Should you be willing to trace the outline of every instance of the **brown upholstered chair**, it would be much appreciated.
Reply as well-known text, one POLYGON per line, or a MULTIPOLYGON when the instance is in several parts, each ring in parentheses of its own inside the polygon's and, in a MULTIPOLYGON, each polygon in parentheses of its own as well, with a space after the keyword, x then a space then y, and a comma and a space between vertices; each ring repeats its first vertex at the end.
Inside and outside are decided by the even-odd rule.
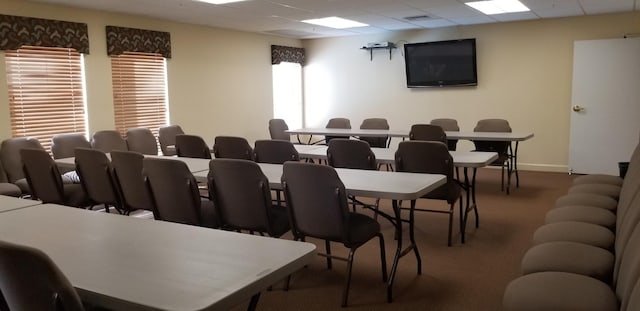
POLYGON ((24 173, 30 188, 33 197, 40 200, 44 203, 53 203, 82 208, 88 206, 89 202, 81 184, 67 184, 63 183, 61 175, 55 162, 45 150, 37 148, 25 148, 20 150, 20 154, 22 159, 24 173))
POLYGON ((120 197, 115 178, 113 174, 113 169, 110 161, 105 153, 97 149, 85 148, 76 148, 75 153, 75 159, 76 171, 79 175, 81 184, 89 200, 92 207, 96 205, 103 205, 107 214, 110 210, 109 207, 114 207, 120 214, 126 214, 126 212, 122 207, 120 197))
POLYGON ((75 156, 75 148, 91 148, 91 143, 87 139, 83 133, 68 133, 66 134, 58 134, 53 136, 52 139, 51 151, 54 159, 69 158, 75 156))
POLYGON ((60 310, 71 311, 80 311, 84 310, 82 303, 74 287, 51 259, 43 252, 37 249, 11 243, 0 241, 0 297, 0 310, 25 310, 56 311, 60 310))
POLYGON ((143 161, 144 157, 141 153, 130 151, 113 151, 111 154, 111 161, 115 178, 121 197, 122 208, 128 214, 137 216, 144 211, 152 211, 153 209, 150 195, 144 181, 143 170, 143 161))
POLYGON ((19 197, 21 196, 22 192, 18 186, 9 182, 1 162, 0 160, 0 195, 4 195, 8 196, 19 197))
POLYGON ((92 148, 101 150, 102 151, 108 153, 114 150, 128 150, 127 143, 117 130, 101 130, 94 133, 91 140, 91 144, 92 148))
POLYGON ((460 225, 462 230, 463 215, 462 206, 461 188, 458 182, 454 179, 453 175, 454 167, 452 158, 445 143, 438 141, 405 141, 400 143, 395 155, 396 169, 399 172, 441 174, 447 176, 447 182, 421 198, 427 199, 442 200, 447 202, 449 206, 449 210, 419 209, 414 209, 417 211, 423 211, 441 213, 445 213, 449 215, 448 237, 448 245, 452 246, 452 230, 455 201, 459 201, 460 215, 460 225))
MULTIPOLYGON (((435 119, 431 120, 430 124, 432 125, 436 125, 442 127, 444 131, 459 131, 460 129, 458 125, 457 120, 448 118, 437 118, 439 119, 435 119)), ((457 144, 458 140, 456 139, 448 139, 447 141, 448 149, 451 151, 455 151, 457 147, 457 144)))
MULTIPOLYGON (((374 129, 387 130, 390 128, 388 123, 386 119, 382 118, 370 118, 363 120, 359 129, 374 129)), ((359 137, 359 139, 367 142, 371 147, 386 148, 389 140, 389 136, 384 136, 380 137, 359 137)))
MULTIPOLYGON (((346 118, 333 118, 328 121, 328 122, 325 127, 326 128, 331 129, 329 128, 342 129, 351 129, 350 120, 346 118)), ((328 145, 331 139, 338 138, 350 138, 347 136, 325 136, 325 143, 328 145)))
POLYGON ((287 161, 300 161, 299 155, 293 144, 289 141, 283 140, 273 139, 271 140, 259 140, 255 141, 253 152, 254 161, 261 163, 282 164, 287 161))
POLYGON ((2 162, 3 167, 7 175, 9 182, 18 186, 23 194, 30 194, 31 192, 23 170, 23 164, 20 153, 20 150, 26 148, 32 148, 44 150, 44 149, 37 139, 28 137, 18 137, 6 139, 1 143, 0 150, 0 159, 2 162))
POLYGON ((169 150, 168 146, 174 146, 175 149, 176 141, 176 135, 185 134, 181 127, 178 125, 170 125, 166 126, 158 128, 158 141, 160 145, 161 149, 163 155, 168 156, 175 155, 177 151, 173 150, 169 150))
MULTIPOLYGON (((473 141, 475 147, 475 151, 479 151, 494 152, 498 153, 498 159, 488 165, 501 167, 501 190, 504 191, 505 187, 505 172, 507 175, 507 184, 506 191, 508 195, 510 191, 509 187, 511 174, 510 154, 509 150, 510 146, 510 142, 506 141, 473 141)), ((512 132, 511 128, 507 120, 501 119, 484 119, 478 121, 474 129, 474 132, 512 132)))
POLYGON ((409 136, 410 140, 431 141, 436 141, 440 142, 447 143, 446 133, 444 131, 442 127, 436 125, 426 124, 415 124, 411 126, 409 136))
POLYGON ((126 139, 128 150, 138 152, 143 154, 152 155, 158 155, 158 145, 155 137, 151 130, 147 128, 133 128, 127 130, 126 139))
POLYGON ((168 158, 157 158, 149 157, 143 159, 143 172, 145 179, 151 198, 153 208, 154 218, 160 220, 185 224, 214 228, 218 227, 217 219, 215 213, 214 207, 212 202, 208 200, 201 200, 197 182, 185 163, 179 160, 168 158))
POLYGON ((332 268, 332 259, 343 260, 347 262, 346 278, 342 298, 342 306, 346 306, 348 297, 354 253, 361 246, 376 236, 379 238, 383 282, 387 280, 386 262, 383 236, 380 231, 380 226, 377 221, 365 215, 349 211, 346 190, 335 170, 330 166, 290 161, 284 164, 282 179, 289 211, 293 235, 296 240, 303 240, 307 237, 311 237, 325 240, 327 264, 328 268, 332 268), (350 250, 347 258, 331 255, 330 241, 341 243, 350 250))
POLYGON ((210 163, 210 168, 208 176, 208 188, 211 199, 214 203, 221 227, 225 229, 265 233, 273 237, 280 237, 290 229, 287 211, 283 206, 272 205, 269 183, 267 178, 256 163, 250 160, 230 159, 212 159, 210 163))
POLYGON ((271 139, 274 139, 290 141, 290 134, 285 132, 285 131, 289 129, 287 124, 286 124, 285 120, 281 119, 270 119, 269 122, 269 131, 271 139))
POLYGON ((245 138, 241 137, 231 136, 217 136, 214 141, 213 152, 216 158, 227 158, 238 159, 253 160, 253 149, 245 138))
POLYGON ((198 158, 211 159, 211 152, 209 147, 206 143, 202 137, 195 135, 181 134, 175 135, 175 146, 176 154, 180 157, 198 158))

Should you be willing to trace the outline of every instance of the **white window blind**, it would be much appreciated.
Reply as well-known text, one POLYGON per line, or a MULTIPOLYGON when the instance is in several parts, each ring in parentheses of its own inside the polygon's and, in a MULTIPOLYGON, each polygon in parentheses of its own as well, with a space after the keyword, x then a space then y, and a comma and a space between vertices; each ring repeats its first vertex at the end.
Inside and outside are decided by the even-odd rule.
POLYGON ((127 129, 141 127, 148 128, 157 136, 158 128, 167 124, 167 100, 165 58, 161 55, 153 53, 141 53, 125 52, 124 54, 111 57, 113 92, 114 96, 115 125, 117 130, 124 136, 127 129))
POLYGON ((22 46, 19 50, 5 51, 11 129, 13 137, 36 137, 46 149, 50 150, 51 136, 61 133, 87 133, 87 127, 85 119, 85 112, 82 55, 73 49, 63 48, 22 46))

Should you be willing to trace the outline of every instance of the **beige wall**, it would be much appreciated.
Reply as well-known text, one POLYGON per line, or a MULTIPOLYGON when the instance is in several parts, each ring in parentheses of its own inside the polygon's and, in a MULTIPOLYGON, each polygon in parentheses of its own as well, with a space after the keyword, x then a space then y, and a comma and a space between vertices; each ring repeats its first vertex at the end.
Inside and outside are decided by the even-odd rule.
MULTIPOLYGON (((363 119, 369 117, 387 117, 392 128, 407 129, 414 123, 428 123, 432 118, 449 117, 457 119, 462 130, 472 130, 478 118, 507 118, 515 131, 531 131, 535 133, 534 139, 520 144, 520 168, 567 172, 573 53, 573 41, 580 40, 611 38, 621 38, 624 33, 640 33, 640 12, 633 13, 479 25, 429 30, 397 32, 389 34, 309 40, 303 41, 309 61, 305 68, 306 126, 323 126, 330 117, 349 117, 353 127, 358 127, 363 119), (477 38, 478 87, 411 89, 406 88, 404 63, 402 44, 462 38, 477 38), (386 50, 374 51, 372 62, 368 51, 358 49, 368 42, 390 41, 398 43, 399 48, 393 51, 391 61, 386 50)), ((459 148, 469 150, 472 146, 469 142, 460 142, 459 148)))
MULTIPOLYGON (((85 56, 87 99, 90 133, 100 129, 114 129, 110 61, 106 53, 105 25, 112 25, 170 32, 172 41, 172 58, 167 61, 169 104, 171 123, 182 125, 186 132, 202 135, 210 145, 216 135, 233 135, 244 136, 251 140, 268 137, 267 124, 272 115, 272 96, 270 44, 300 46, 300 41, 278 37, 197 26, 125 15, 30 3, 23 0, 0 0, 0 14, 16 15, 88 23, 91 54, 85 56)), ((0 137, 10 137, 4 55, 0 52, 0 93, 0 137)))

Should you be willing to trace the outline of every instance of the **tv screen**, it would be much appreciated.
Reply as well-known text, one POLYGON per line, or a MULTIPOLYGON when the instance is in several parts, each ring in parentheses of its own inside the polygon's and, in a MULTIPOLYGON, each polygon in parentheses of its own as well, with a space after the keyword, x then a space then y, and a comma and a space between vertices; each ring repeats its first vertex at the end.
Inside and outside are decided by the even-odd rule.
POLYGON ((455 86, 470 86, 477 85, 476 54, 475 39, 462 39, 445 41, 414 43, 404 45, 407 87, 432 87, 455 86))

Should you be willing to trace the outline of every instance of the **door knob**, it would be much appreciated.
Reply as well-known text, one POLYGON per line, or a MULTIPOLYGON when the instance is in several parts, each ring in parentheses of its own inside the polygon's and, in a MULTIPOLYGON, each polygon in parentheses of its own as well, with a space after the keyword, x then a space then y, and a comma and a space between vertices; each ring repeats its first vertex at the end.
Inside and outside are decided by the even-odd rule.
POLYGON ((573 111, 576 112, 580 112, 584 110, 585 110, 585 108, 578 105, 574 105, 572 108, 573 111))

